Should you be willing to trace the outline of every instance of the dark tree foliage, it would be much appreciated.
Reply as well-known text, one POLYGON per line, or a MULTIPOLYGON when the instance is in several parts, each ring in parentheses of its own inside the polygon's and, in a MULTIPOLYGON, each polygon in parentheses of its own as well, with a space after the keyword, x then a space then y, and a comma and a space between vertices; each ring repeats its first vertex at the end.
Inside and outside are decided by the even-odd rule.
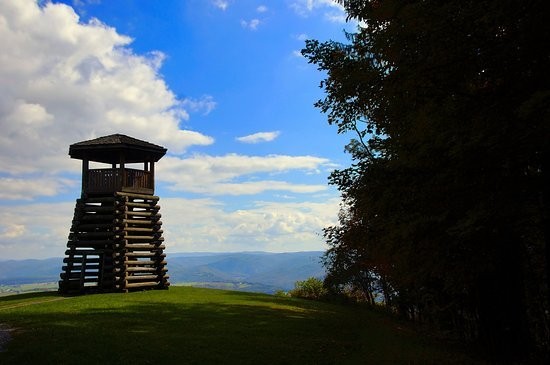
POLYGON ((321 85, 327 96, 316 103, 340 133, 352 131, 357 135, 346 148, 354 159, 351 167, 333 172, 329 181, 338 187, 344 196, 339 225, 327 228, 324 233, 330 247, 324 258, 329 274, 325 283, 333 290, 340 291, 350 287, 364 292, 372 303, 380 295, 388 307, 406 317, 432 324, 441 330, 481 344, 506 360, 549 354, 550 198, 549 194, 550 122, 550 14, 547 0, 520 1, 502 0, 416 0, 341 0, 350 18, 359 22, 357 33, 348 34, 348 44, 309 40, 302 53, 328 75, 321 85))

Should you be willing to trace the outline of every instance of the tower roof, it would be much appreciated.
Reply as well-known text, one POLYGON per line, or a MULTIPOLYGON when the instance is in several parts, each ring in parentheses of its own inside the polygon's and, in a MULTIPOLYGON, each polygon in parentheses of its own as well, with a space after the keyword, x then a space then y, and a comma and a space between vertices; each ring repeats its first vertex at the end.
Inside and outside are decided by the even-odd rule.
POLYGON ((123 155, 124 162, 128 163, 149 162, 149 161, 156 162, 165 155, 167 149, 161 146, 121 134, 114 134, 80 142, 70 145, 69 150, 69 154, 72 158, 107 163, 118 163, 123 155))

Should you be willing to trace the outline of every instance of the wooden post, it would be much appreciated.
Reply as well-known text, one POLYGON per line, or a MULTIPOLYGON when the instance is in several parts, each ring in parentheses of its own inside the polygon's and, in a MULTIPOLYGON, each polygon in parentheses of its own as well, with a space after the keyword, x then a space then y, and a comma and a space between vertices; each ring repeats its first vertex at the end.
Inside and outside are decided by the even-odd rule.
POLYGON ((121 153, 120 156, 120 172, 121 176, 120 185, 118 185, 118 190, 122 190, 122 187, 126 186, 126 181, 125 162, 125 157, 123 153, 121 153))
POLYGON ((83 255, 82 261, 81 264, 81 268, 79 284, 81 292, 84 288, 85 276, 87 259, 87 255, 83 255))
POLYGON ((82 162, 82 194, 86 194, 85 193, 87 190, 88 186, 88 182, 89 178, 88 179, 89 171, 89 160, 85 159, 83 159, 82 162))
POLYGON ((152 160, 150 163, 150 164, 151 184, 150 182, 152 190, 153 188, 153 193, 154 195, 155 178, 155 173, 154 164, 155 164, 152 160))

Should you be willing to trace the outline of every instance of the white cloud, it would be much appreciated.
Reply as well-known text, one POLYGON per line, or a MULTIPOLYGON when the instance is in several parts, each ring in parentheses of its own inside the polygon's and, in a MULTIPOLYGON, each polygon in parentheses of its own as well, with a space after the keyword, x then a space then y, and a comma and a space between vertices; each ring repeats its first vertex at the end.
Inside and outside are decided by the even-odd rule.
POLYGON ((20 224, 16 224, 10 223, 5 226, 3 230, 0 234, 0 238, 3 239, 12 239, 21 236, 25 233, 26 229, 25 225, 20 224))
POLYGON ((73 7, 78 10, 79 14, 85 14, 86 12, 86 6, 89 5, 95 5, 101 3, 101 0, 73 0, 72 3, 73 7))
MULTIPOLYGON (((40 7, 35 0, 0 1, 0 38, 3 42, 0 57, 0 82, 2 89, 0 100, 0 172, 12 178, 21 178, 25 174, 47 171, 50 175, 63 171, 78 171, 77 166, 67 156, 67 148, 71 143, 114 133, 123 133, 165 146, 173 153, 182 153, 192 145, 210 145, 214 139, 198 132, 180 129, 180 123, 190 117, 185 108, 198 108, 207 114, 216 104, 209 98, 179 100, 169 88, 158 72, 166 55, 158 51, 138 56, 128 47, 133 40, 95 19, 86 24, 81 23, 77 14, 67 5, 47 2, 40 7)), ((50 195, 62 185, 49 184, 40 194, 50 195)))
MULTIPOLYGON (((233 251, 256 250, 281 252, 288 251, 322 250, 326 248, 322 236, 322 229, 337 222, 339 199, 333 198, 320 203, 306 202, 285 203, 273 202, 256 202, 247 209, 229 209, 220 202, 212 199, 161 198, 160 203, 167 252, 198 251, 233 251)), ((0 207, 0 260, 9 259, 63 257, 73 214, 74 202, 30 204, 11 207, 0 207)))
POLYGON ((331 12, 326 12, 324 15, 327 20, 333 23, 345 23, 347 15, 343 12, 339 11, 333 11, 331 12))
POLYGON ((224 206, 215 200, 205 199, 195 200, 189 199, 171 198, 160 201, 163 216, 165 237, 168 252, 194 251, 237 251, 256 250, 281 252, 288 251, 322 250, 326 249, 322 235, 323 228, 336 223, 339 199, 330 199, 322 203, 303 202, 297 203, 258 202, 248 209, 234 210, 226 210, 224 206))
POLYGON ((55 196, 60 192, 69 188, 73 188, 79 184, 79 182, 73 180, 61 179, 57 177, 46 177, 42 176, 38 179, 27 179, 5 178, 0 178, 0 199, 7 200, 31 200, 39 196, 55 196))
POLYGON ((287 173, 292 171, 320 173, 320 169, 331 163, 329 160, 311 156, 296 156, 272 155, 263 157, 259 156, 248 156, 232 154, 221 156, 195 155, 188 158, 180 158, 168 156, 159 161, 157 168, 157 180, 168 183, 170 188, 174 190, 213 195, 247 195, 256 194, 267 191, 287 191, 297 193, 313 193, 327 190, 327 186, 319 184, 295 184, 270 178, 262 179, 257 179, 258 174, 266 174, 270 175, 287 173))
POLYGON ((208 95, 203 95, 200 99, 191 98, 187 98, 182 101, 182 106, 187 110, 191 112, 202 112, 203 115, 208 115, 211 111, 215 109, 217 105, 217 103, 212 96, 208 95))
POLYGON ((264 5, 259 5, 261 6, 258 6, 256 10, 257 10, 258 13, 264 13, 268 11, 268 7, 264 5))
POLYGON ((303 33, 296 35, 295 38, 300 41, 305 41, 310 38, 309 37, 307 34, 303 33))
POLYGON ((73 215, 74 203, 65 202, 61 203, 39 204, 30 204, 15 206, 0 206, 0 259, 15 259, 59 257, 64 256, 70 226, 73 215))
POLYGON ((278 131, 275 131, 271 132, 260 132, 253 134, 236 138, 236 141, 237 140, 244 143, 249 143, 254 144, 262 142, 267 142, 272 141, 277 138, 280 134, 280 132, 278 131))
POLYGON ((333 22, 345 23, 346 17, 344 7, 340 4, 333 0, 295 0, 289 5, 295 12, 297 14, 304 17, 307 17, 316 12, 321 10, 326 20, 333 22))
MULTIPOLYGON (((167 147, 173 155, 164 157, 156 166, 158 183, 176 190, 215 196, 257 194, 268 191, 310 195, 327 192, 327 185, 287 181, 288 174, 319 174, 332 165, 328 159, 311 156, 246 156, 234 154, 219 156, 197 155, 181 157, 190 146, 213 144, 213 137, 180 127, 192 113, 209 114, 217 105, 212 96, 192 97, 181 100, 170 89, 159 73, 166 55, 156 51, 141 55, 135 54, 130 47, 132 39, 95 19, 83 25, 72 8, 62 4, 32 0, 0 1, 0 38, 3 42, 0 57, 0 198, 11 202, 0 206, 0 259, 63 256, 75 201, 56 203, 31 203, 37 197, 55 198, 60 192, 78 194, 80 163, 67 156, 69 144, 113 133, 123 133, 167 147)), ((161 199, 165 234, 169 252, 188 250, 223 251, 246 250, 292 251, 325 248, 320 235, 322 227, 335 222, 338 208, 337 198, 322 203, 291 203, 257 202, 245 209, 228 208, 213 198, 195 199, 161 199)), ((262 136, 243 136, 266 141, 276 138, 275 131, 262 136)), ((224 11, 230 5, 229 1, 215 1, 215 5, 224 11)), ((260 19, 245 22, 248 29, 257 29, 260 19)))
POLYGON ((216 184, 209 187, 202 187, 195 192, 210 193, 216 195, 253 195, 269 191, 285 191, 294 193, 307 194, 314 193, 326 190, 326 185, 296 184, 283 181, 271 180, 263 180, 261 181, 253 181, 229 183, 217 182, 216 184))
POLYGON ((243 20, 241 20, 241 26, 246 29, 254 30, 258 30, 257 29, 261 22, 259 19, 253 19, 249 21, 243 20))
POLYGON ((215 0, 214 2, 213 0, 213 5, 218 8, 224 11, 228 8, 229 4, 229 2, 225 0, 215 0))

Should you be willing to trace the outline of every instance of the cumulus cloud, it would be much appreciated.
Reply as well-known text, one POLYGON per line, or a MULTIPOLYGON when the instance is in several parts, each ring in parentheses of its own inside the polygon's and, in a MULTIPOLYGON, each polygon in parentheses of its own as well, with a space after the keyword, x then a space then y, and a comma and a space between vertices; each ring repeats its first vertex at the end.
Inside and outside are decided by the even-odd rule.
POLYGON ((257 10, 258 13, 264 13, 268 11, 268 7, 264 5, 259 5, 261 6, 258 6, 256 10, 257 10))
POLYGON ((63 191, 76 186, 80 183, 74 180, 63 179, 56 177, 45 177, 41 176, 40 179, 29 179, 5 178, 0 178, 0 199, 7 200, 31 200, 36 197, 41 196, 54 196, 63 191))
MULTIPOLYGON (((164 235, 168 252, 199 251, 243 251, 247 250, 288 251, 323 250, 325 246, 322 236, 322 229, 337 222, 339 199, 330 199, 321 203, 309 202, 280 203, 274 202, 254 202, 249 209, 230 209, 217 200, 206 198, 199 199, 168 198, 160 200, 164 235)), ((64 255, 75 202, 57 203, 19 205, 0 211, 0 260, 11 259, 59 257, 64 255)))
POLYGON ((289 156, 281 155, 259 156, 249 156, 234 154, 229 154, 222 156, 195 155, 188 158, 181 158, 168 156, 159 161, 157 169, 157 180, 168 183, 170 188, 174 190, 213 195, 247 195, 256 194, 267 191, 287 191, 297 193, 313 193, 327 190, 327 185, 296 184, 267 178, 252 181, 249 177, 265 174, 270 176, 294 171, 319 173, 320 169, 331 163, 328 159, 310 156, 289 156), (243 178, 248 178, 248 181, 243 181, 243 178))
POLYGON ((322 250, 326 248, 322 236, 322 228, 337 223, 338 199, 331 199, 322 203, 307 202, 293 203, 256 202, 247 210, 227 210, 223 204, 211 199, 191 199, 171 198, 161 201, 163 208, 167 213, 163 216, 165 237, 168 252, 189 251, 196 250, 199 246, 201 251, 244 251, 249 250, 280 251, 293 251, 322 250))
POLYGON ((0 56, 0 82, 2 89, 0 100, 0 173, 13 176, 43 171, 56 172, 67 170, 74 171, 75 166, 66 156, 67 148, 71 143, 113 133, 123 133, 164 145, 173 153, 182 153, 194 145, 209 145, 214 139, 199 132, 181 129, 179 124, 189 118, 186 108, 191 106, 209 112, 215 105, 212 99, 204 98, 194 101, 196 105, 178 99, 163 80, 159 71, 165 56, 160 51, 138 56, 129 47, 132 40, 96 19, 84 24, 70 6, 48 2, 41 6, 34 0, 0 1, 0 38, 2 42, 2 52, 0 56))
POLYGON ((272 141, 277 138, 280 134, 280 132, 278 131, 274 131, 270 132, 260 132, 240 137, 237 137, 236 140, 240 142, 254 144, 262 142, 267 142, 272 141))
POLYGON ((0 210, 0 259, 14 259, 60 257, 64 255, 68 235, 74 208, 74 203, 65 202, 61 203, 37 204, 29 204, 14 206, 0 210))
MULTIPOLYGON (((197 154, 185 157, 184 152, 194 145, 209 145, 215 141, 212 137, 183 127, 192 113, 208 114, 216 108, 216 101, 209 95, 179 99, 169 88, 159 72, 167 55, 157 51, 139 55, 130 48, 132 40, 96 19, 84 24, 70 6, 47 1, 19 0, 0 2, 0 38, 3 44, 0 57, 0 200, 11 202, 0 206, 0 259, 44 258, 64 255, 75 200, 56 203, 32 203, 35 198, 60 199, 60 193, 77 196, 80 184, 80 162, 67 157, 68 146, 73 143, 113 133, 123 133, 167 147, 172 154, 163 158, 156 166, 157 180, 162 187, 209 196, 201 199, 170 198, 161 200, 166 241, 169 253, 204 247, 204 251, 232 251, 243 250, 292 251, 324 248, 321 229, 337 220, 338 199, 328 200, 322 203, 289 203, 255 202, 239 209, 228 207, 211 197, 221 195, 246 195, 277 191, 298 194, 312 194, 327 191, 327 185, 289 182, 284 179, 289 174, 317 174, 331 166, 329 159, 311 156, 246 156, 235 154, 216 156, 197 154)), ((279 132, 264 132, 242 137, 245 142, 274 140, 279 132)), ((230 2, 218 0, 211 3, 225 11, 230 2)), ((246 22, 247 29, 256 29, 261 23, 254 19, 246 22)))

